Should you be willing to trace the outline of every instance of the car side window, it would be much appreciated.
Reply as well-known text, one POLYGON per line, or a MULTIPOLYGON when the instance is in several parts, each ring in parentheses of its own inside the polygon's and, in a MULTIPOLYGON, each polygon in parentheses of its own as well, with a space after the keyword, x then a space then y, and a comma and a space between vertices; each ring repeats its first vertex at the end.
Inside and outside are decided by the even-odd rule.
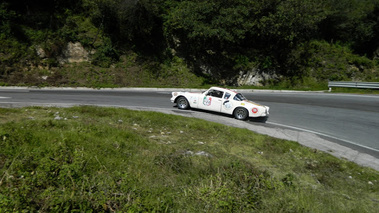
POLYGON ((222 98, 223 96, 223 92, 221 91, 215 90, 211 90, 205 95, 219 98, 222 98))
POLYGON ((214 97, 221 98, 223 97, 224 92, 216 90, 215 91, 214 97))
POLYGON ((242 101, 247 99, 241 94, 239 93, 235 95, 233 99, 237 101, 242 101))
POLYGON ((209 90, 206 94, 206 96, 213 96, 213 90, 209 90))
POLYGON ((227 92, 226 91, 224 98, 225 99, 229 100, 228 99, 230 98, 231 94, 227 92))

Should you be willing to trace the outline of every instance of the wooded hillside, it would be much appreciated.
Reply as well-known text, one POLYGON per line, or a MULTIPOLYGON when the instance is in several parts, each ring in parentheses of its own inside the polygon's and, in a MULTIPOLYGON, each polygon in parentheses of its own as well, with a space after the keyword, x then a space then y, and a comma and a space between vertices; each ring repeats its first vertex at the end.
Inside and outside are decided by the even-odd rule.
POLYGON ((285 87, 308 84, 316 84, 332 80, 379 81, 378 67, 379 61, 379 0, 152 0, 3 0, 0 6, 0 83, 6 84, 11 74, 29 71, 42 64, 48 69, 61 66, 58 59, 68 42, 79 42, 90 54, 91 66, 107 68, 120 62, 121 56, 136 54, 135 62, 141 66, 155 64, 159 64, 159 69, 154 69, 153 73, 163 72, 162 65, 171 63, 179 58, 185 62, 181 64, 198 76, 202 76, 215 82, 231 85, 236 83, 236 77, 253 70, 260 73, 267 73, 276 77, 268 79, 262 84, 280 84, 285 87), (42 48, 46 56, 40 57, 37 53, 37 48, 42 48))

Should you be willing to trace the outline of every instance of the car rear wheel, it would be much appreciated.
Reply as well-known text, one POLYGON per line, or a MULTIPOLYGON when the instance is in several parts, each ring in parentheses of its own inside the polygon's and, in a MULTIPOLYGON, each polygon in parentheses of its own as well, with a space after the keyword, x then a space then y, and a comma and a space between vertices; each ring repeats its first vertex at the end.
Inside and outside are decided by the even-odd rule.
POLYGON ((179 97, 177 100, 177 105, 179 109, 187 109, 189 108, 189 104, 186 98, 184 97, 179 97))
POLYGON ((236 108, 234 112, 234 117, 239 120, 246 120, 247 116, 248 118, 248 113, 247 109, 239 107, 240 108, 236 108))

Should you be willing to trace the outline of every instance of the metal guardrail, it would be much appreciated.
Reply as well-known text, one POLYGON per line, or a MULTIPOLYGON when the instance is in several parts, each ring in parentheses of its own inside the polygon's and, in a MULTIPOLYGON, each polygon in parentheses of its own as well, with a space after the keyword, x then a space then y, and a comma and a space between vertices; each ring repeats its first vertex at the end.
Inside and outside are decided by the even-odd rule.
POLYGON ((354 88, 371 89, 379 89, 379 82, 345 82, 329 81, 328 83, 329 91, 331 91, 331 88, 334 87, 354 88))

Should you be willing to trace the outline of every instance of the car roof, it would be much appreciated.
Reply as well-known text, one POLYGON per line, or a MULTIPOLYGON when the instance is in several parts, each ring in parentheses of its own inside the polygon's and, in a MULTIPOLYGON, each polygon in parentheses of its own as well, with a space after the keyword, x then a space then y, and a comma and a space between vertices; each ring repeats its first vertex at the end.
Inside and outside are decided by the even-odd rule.
POLYGON ((213 89, 220 90, 225 92, 229 92, 237 94, 237 92, 226 88, 216 87, 212 87, 209 89, 213 89))

